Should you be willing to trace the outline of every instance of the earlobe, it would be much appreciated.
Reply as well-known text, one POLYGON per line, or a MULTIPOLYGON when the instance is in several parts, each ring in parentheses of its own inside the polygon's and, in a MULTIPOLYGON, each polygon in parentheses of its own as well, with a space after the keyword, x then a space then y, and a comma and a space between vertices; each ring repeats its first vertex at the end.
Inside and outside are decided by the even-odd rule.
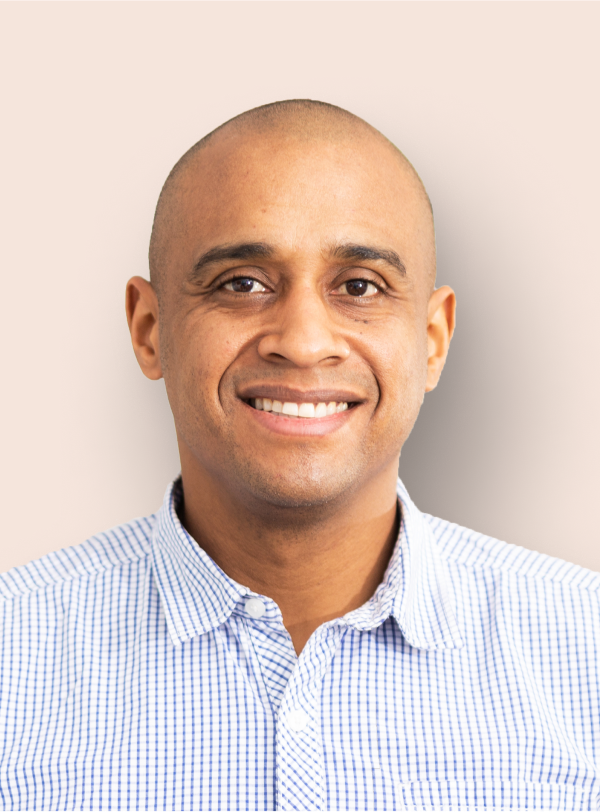
POLYGON ((162 370, 160 361, 158 319, 158 302, 156 293, 150 282, 137 276, 129 280, 126 291, 126 313, 134 351, 142 372, 151 380, 159 380, 162 376, 162 370))
POLYGON ((436 387, 445 363, 451 339, 454 331, 455 321, 456 298, 452 289, 447 286, 442 286, 434 291, 430 298, 428 308, 428 323, 427 327, 428 341, 427 380, 425 391, 429 392, 436 387))

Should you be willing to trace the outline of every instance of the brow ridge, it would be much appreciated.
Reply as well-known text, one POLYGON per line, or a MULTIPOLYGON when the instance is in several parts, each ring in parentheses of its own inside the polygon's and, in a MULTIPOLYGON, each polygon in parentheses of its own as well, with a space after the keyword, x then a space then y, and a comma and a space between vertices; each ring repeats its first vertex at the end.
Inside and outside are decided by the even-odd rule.
POLYGON ((396 252, 392 250, 352 243, 344 243, 335 246, 331 250, 331 255, 337 258, 347 260, 360 260, 383 261, 392 266, 404 277, 406 274, 406 269, 399 256, 396 252))
POLYGON ((246 260, 258 258, 269 258, 274 254, 274 249, 267 244, 260 242, 246 243, 228 244, 215 247, 205 252, 194 264, 192 271, 193 276, 198 276, 208 266, 222 261, 231 260, 246 260))
MULTIPOLYGON (((205 252, 195 263, 192 270, 192 275, 197 278, 207 266, 228 260, 246 260, 271 258, 276 253, 274 247, 264 242, 253 242, 251 243, 239 243, 216 246, 205 252)), ((331 247, 327 253, 332 257, 348 261, 357 260, 383 261, 396 269, 402 276, 406 276, 406 269, 397 253, 393 250, 353 243, 343 243, 331 247)))

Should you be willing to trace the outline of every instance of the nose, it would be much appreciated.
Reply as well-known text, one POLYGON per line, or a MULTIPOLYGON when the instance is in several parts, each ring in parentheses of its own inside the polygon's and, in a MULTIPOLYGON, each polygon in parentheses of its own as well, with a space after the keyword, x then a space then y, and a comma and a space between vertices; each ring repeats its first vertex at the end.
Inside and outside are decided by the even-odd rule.
POLYGON ((337 329, 326 303, 317 291, 305 288, 289 295, 278 307, 274 324, 259 342, 258 351, 262 358, 271 362, 287 362, 301 368, 308 368, 321 364, 338 363, 346 359, 350 352, 350 348, 337 329))

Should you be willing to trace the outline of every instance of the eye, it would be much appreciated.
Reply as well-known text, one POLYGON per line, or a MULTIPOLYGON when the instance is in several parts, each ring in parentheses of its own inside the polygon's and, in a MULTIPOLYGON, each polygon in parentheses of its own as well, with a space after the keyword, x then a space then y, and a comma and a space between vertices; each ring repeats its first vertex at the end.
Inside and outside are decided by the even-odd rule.
POLYGON ((380 292, 379 288, 373 283, 365 279, 352 279, 342 284, 338 290, 341 292, 354 297, 368 298, 374 296, 380 292))
POLYGON ((249 277, 239 277, 229 281, 222 286, 226 289, 238 293, 251 293, 266 292, 266 287, 256 280, 249 277))

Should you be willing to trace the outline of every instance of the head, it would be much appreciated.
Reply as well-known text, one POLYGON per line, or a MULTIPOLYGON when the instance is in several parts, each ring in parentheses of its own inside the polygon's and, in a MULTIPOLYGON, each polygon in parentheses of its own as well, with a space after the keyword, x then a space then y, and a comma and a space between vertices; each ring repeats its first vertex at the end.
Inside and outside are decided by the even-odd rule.
POLYGON ((135 352, 143 372, 152 379, 164 377, 177 431, 185 488, 186 472, 197 481, 209 481, 258 507, 301 509, 342 502, 367 483, 382 477, 395 478, 401 448, 412 428, 426 392, 436 387, 454 326, 454 295, 448 287, 435 290, 435 242, 430 202, 417 173, 398 149, 366 122, 339 108, 313 101, 291 101, 258 108, 227 122, 190 149, 171 171, 158 202, 150 246, 150 283, 137 277, 128 283, 127 311, 135 352), (321 417, 281 417, 256 408, 265 400, 304 406, 299 413, 322 412, 321 404, 337 403, 343 411, 321 417))

